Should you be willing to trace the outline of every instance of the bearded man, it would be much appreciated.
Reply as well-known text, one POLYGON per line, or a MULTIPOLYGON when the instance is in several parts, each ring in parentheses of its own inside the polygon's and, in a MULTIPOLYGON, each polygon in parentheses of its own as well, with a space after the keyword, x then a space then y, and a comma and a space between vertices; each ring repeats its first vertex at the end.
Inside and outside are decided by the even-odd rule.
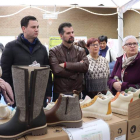
POLYGON ((60 36, 62 40, 62 44, 59 45, 54 47, 50 50, 49 55, 50 66, 54 75, 54 82, 53 97, 53 101, 57 101, 56 100, 59 96, 60 92, 61 93, 68 95, 73 95, 73 91, 75 90, 78 92, 76 93, 81 93, 82 89, 83 77, 84 73, 86 73, 88 69, 89 63, 84 49, 78 46, 74 45, 73 46, 74 38, 74 31, 71 23, 63 23, 59 26, 58 31, 60 36))

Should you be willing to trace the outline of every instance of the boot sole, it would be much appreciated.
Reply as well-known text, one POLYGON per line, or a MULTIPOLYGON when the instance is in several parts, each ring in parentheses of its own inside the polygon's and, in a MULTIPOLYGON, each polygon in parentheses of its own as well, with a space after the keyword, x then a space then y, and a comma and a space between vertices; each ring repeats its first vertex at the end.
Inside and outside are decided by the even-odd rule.
POLYGON ((48 126, 63 126, 69 128, 78 128, 82 126, 82 118, 81 120, 75 121, 61 121, 53 123, 47 123, 48 126))
POLYGON ((106 121, 113 119, 112 118, 112 113, 108 115, 98 114, 100 113, 94 113, 90 112, 82 111, 83 117, 92 117, 105 120, 106 121))
POLYGON ((127 116, 128 114, 128 110, 121 109, 119 108, 111 107, 112 111, 112 112, 123 115, 127 116))
POLYGON ((8 136, 4 136, 0 135, 0 140, 16 140, 24 136, 29 135, 30 135, 30 134, 34 136, 45 135, 47 132, 47 124, 44 126, 35 128, 27 130, 16 135, 8 136))

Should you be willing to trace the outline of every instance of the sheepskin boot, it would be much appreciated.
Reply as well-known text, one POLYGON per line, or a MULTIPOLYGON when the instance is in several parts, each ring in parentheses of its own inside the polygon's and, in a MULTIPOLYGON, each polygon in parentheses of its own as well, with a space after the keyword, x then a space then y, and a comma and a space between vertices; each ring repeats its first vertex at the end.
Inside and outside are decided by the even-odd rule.
POLYGON ((38 67, 18 66, 12 66, 12 72, 14 89, 17 107, 16 112, 12 119, 8 122, 4 124, 0 125, 0 140, 16 140, 21 137, 27 135, 31 134, 32 135, 41 135, 46 134, 47 130, 46 119, 43 109, 43 102, 47 86, 50 68, 49 70, 49 67, 38 67))
POLYGON ((77 128, 82 126, 82 114, 79 102, 79 96, 77 94, 69 95, 60 94, 56 104, 49 110, 46 112, 45 112, 47 120, 47 125, 49 126, 53 126, 58 125, 67 127, 72 128, 77 128))

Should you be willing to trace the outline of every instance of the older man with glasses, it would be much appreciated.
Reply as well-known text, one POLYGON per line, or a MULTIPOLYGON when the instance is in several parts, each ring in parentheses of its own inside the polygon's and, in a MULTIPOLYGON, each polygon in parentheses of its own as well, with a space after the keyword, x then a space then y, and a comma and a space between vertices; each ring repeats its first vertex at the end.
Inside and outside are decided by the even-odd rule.
POLYGON ((128 36, 123 39, 123 43, 122 48, 123 46, 124 53, 121 57, 117 58, 117 60, 111 76, 108 81, 108 84, 110 89, 113 93, 115 96, 116 92, 124 91, 130 87, 135 87, 133 88, 139 89, 140 87, 140 53, 138 51, 138 40, 133 36, 128 36), (117 77, 117 81, 116 79, 115 77, 117 77))

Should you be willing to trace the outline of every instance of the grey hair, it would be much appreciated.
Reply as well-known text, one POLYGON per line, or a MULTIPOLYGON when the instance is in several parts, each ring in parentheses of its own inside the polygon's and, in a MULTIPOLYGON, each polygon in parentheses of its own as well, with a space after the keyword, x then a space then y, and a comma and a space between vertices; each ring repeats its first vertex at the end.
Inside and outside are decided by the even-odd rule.
POLYGON ((127 40, 131 38, 135 39, 137 43, 138 41, 135 36, 129 35, 130 36, 126 36, 123 40, 122 46, 124 46, 125 45, 127 40))

